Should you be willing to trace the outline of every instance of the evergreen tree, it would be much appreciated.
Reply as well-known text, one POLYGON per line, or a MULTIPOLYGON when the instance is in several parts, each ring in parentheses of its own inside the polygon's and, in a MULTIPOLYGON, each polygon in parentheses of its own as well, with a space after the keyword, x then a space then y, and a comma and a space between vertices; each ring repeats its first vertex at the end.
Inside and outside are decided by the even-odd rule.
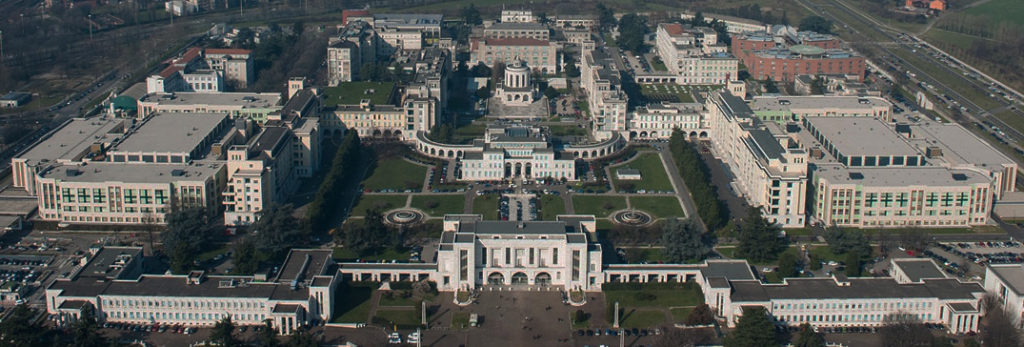
POLYGON ((35 319, 36 315, 36 311, 23 303, 13 308, 11 312, 0 321, 0 345, 4 346, 19 347, 42 346, 49 346, 53 345, 51 341, 53 336, 48 329, 36 323, 35 319))
POLYGON ((734 330, 723 342, 725 347, 756 347, 777 346, 775 331, 775 327, 769 318, 767 312, 764 307, 758 306, 743 307, 743 312, 734 330))
POLYGON ((236 327, 229 315, 225 315, 220 321, 218 321, 212 329, 210 335, 210 339, 221 346, 231 347, 240 345, 240 342, 233 334, 236 327))
POLYGON ((714 323, 714 315, 710 308, 708 304, 701 304, 688 314, 685 320, 685 325, 703 325, 710 324, 714 323))
POLYGON ((183 273, 189 270, 192 263, 208 242, 215 234, 215 229, 212 225, 206 209, 201 208, 190 208, 169 213, 166 218, 167 224, 167 230, 161 233, 164 251, 169 256, 172 272, 183 273))
POLYGON ((800 332, 793 344, 794 347, 825 347, 825 342, 824 337, 820 334, 814 331, 808 323, 804 323, 800 325, 800 332))
POLYGON ((797 269, 798 263, 796 255, 790 252, 785 252, 780 255, 778 263, 778 273, 781 278, 788 278, 797 276, 797 269))
POLYGON ((832 33, 832 22, 820 16, 813 15, 803 18, 798 25, 798 30, 803 31, 812 31, 825 34, 829 34, 832 33))
POLYGON ((748 209, 748 216, 743 220, 738 229, 739 239, 740 242, 736 254, 740 257, 756 263, 769 261, 775 259, 786 247, 785 240, 779 236, 781 229, 776 225, 771 223, 763 218, 760 207, 752 207, 748 209))
POLYGON ((255 240, 255 247, 261 252, 267 255, 272 260, 276 260, 284 256, 289 249, 305 243, 309 236, 308 230, 299 219, 294 216, 294 207, 290 204, 281 205, 277 204, 272 204, 263 209, 259 214, 259 218, 253 227, 255 240))
POLYGON ((606 7, 603 3, 599 3, 596 7, 598 12, 599 17, 598 18, 601 31, 605 31, 618 25, 618 21, 615 19, 614 12, 610 9, 606 7))
POLYGON ((242 274, 253 274, 259 269, 260 261, 260 256, 255 245, 250 236, 242 239, 235 245, 233 254, 232 255, 232 261, 236 272, 242 274))
POLYGON ((664 254, 666 262, 675 263, 695 263, 703 260, 710 250, 704 242, 702 233, 698 226, 690 219, 683 221, 674 218, 670 218, 664 223, 663 227, 662 242, 664 246, 664 254))
POLYGON ((263 347, 277 347, 281 345, 277 338, 277 331, 273 325, 271 319, 265 319, 264 324, 260 330, 257 335, 258 341, 258 346, 263 347))
POLYGON ((461 12, 461 15, 465 23, 469 25, 478 25, 482 24, 482 19, 479 11, 472 3, 468 7, 464 7, 461 12))
POLYGON ((87 303, 81 308, 80 317, 73 325, 73 344, 77 347, 99 347, 109 345, 109 341, 98 332, 99 326, 96 319, 95 309, 93 304, 87 303))

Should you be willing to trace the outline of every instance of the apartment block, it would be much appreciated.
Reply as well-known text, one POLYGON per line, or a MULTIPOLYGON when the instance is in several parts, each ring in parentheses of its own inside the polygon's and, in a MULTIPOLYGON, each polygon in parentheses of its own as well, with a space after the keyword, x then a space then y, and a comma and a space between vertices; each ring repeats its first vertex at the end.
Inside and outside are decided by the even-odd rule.
POLYGON ((543 74, 556 73, 560 64, 557 49, 557 44, 550 41, 531 38, 475 38, 470 40, 470 58, 467 63, 471 66, 481 63, 491 67, 498 63, 504 63, 508 64, 518 60, 523 61, 534 70, 543 74))
POLYGON ((628 122, 628 97, 622 89, 621 74, 624 68, 613 56, 620 53, 618 49, 606 47, 601 47, 590 51, 585 52, 580 62, 581 69, 580 86, 586 92, 588 105, 593 122, 596 137, 603 139, 611 137, 611 134, 627 130, 628 122))

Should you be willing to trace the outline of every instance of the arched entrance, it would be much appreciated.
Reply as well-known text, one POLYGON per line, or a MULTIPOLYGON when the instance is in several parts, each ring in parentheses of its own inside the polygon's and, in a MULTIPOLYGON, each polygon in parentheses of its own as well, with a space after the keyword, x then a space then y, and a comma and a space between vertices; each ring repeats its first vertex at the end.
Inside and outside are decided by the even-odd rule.
POLYGON ((537 285, 546 286, 551 284, 551 275, 545 272, 541 273, 537 274, 535 278, 535 285, 537 285))
POLYGON ((515 163, 515 167, 514 174, 515 177, 519 177, 522 176, 523 172, 522 169, 522 163, 515 163))
POLYGON ((487 283, 490 285, 503 285, 505 284, 504 277, 501 273, 495 272, 488 276, 487 283))
POLYGON ((511 280, 511 284, 516 285, 524 285, 528 284, 528 277, 525 273, 521 272, 516 272, 518 273, 513 274, 511 280))

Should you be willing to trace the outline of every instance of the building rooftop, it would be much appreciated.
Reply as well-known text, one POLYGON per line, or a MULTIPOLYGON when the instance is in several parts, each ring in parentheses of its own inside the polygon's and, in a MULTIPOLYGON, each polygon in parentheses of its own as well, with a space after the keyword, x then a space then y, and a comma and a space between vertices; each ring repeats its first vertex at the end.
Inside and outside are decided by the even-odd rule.
POLYGON ((80 118, 71 119, 59 128, 53 131, 42 138, 37 143, 15 158, 23 158, 39 162, 78 161, 89 150, 91 145, 95 143, 110 143, 121 136, 125 119, 100 117, 80 118))
POLYGON ((152 152, 175 153, 190 153, 197 149, 207 137, 222 124, 228 122, 229 118, 228 113, 156 113, 137 126, 135 130, 126 135, 125 139, 115 146, 111 151, 118 152, 152 152))
POLYGON ((927 279, 920 283, 901 284, 890 278, 853 278, 845 281, 846 285, 840 285, 834 278, 787 278, 783 284, 764 284, 755 280, 730 282, 733 288, 732 302, 760 302, 772 300, 801 299, 815 299, 819 300, 836 299, 876 299, 937 298, 941 300, 978 300, 985 292, 981 285, 973 282, 961 282, 955 279, 927 279))
POLYGON ((804 120, 810 124, 808 128, 812 133, 816 132, 827 141, 826 146, 831 145, 841 154, 848 157, 863 156, 919 156, 920 152, 904 140, 887 124, 873 117, 810 117, 804 120))
POLYGON ((325 274, 332 261, 332 250, 326 249, 319 250, 315 249, 296 249, 290 251, 277 277, 277 281, 282 283, 294 280, 301 280, 299 281, 312 280, 316 276, 325 274))
POLYGON ((893 260, 893 265, 901 270, 908 278, 910 282, 920 282, 924 279, 938 279, 947 278, 943 272, 939 268, 936 263, 929 259, 917 258, 908 258, 904 259, 897 259, 893 260))
POLYGON ((988 266, 988 269, 1000 279, 1009 289, 1018 294, 1024 294, 1024 264, 994 264, 988 266))
POLYGON ((744 260, 711 260, 707 262, 707 267, 701 269, 702 275, 706 278, 724 278, 730 280, 751 280, 756 278, 751 269, 749 264, 744 260))
POLYGON ((126 272, 125 270, 131 270, 130 265, 134 262, 141 261, 142 253, 142 247, 118 247, 106 246, 98 250, 78 274, 76 278, 85 279, 101 280, 114 279, 122 279, 137 276, 137 273, 126 272))
POLYGON ((876 97, 840 96, 756 96, 749 106, 754 112, 763 111, 793 111, 796 113, 806 112, 806 110, 831 110, 838 109, 859 110, 870 109, 881 106, 886 107, 891 109, 892 104, 882 98, 876 97))
POLYGON ((924 120, 909 125, 910 131, 910 142, 924 152, 928 147, 937 146, 942 150, 942 160, 954 164, 971 164, 991 170, 997 170, 1003 165, 1014 165, 1013 160, 973 134, 968 130, 958 124, 952 123, 943 123, 924 120))
POLYGON ((238 106, 244 109, 249 108, 270 108, 280 106, 282 99, 280 93, 258 93, 236 92, 209 93, 177 92, 168 94, 157 94, 153 93, 145 95, 140 99, 140 103, 151 102, 155 102, 160 105, 174 106, 177 105, 204 105, 227 106, 238 106))
POLYGON ((169 183, 181 181, 202 181, 214 175, 225 166, 223 162, 216 162, 196 161, 189 164, 164 164, 92 162, 85 165, 67 165, 57 166, 47 171, 40 173, 41 177, 71 182, 91 182, 98 183, 104 182, 161 183, 169 183))
POLYGON ((863 167, 847 168, 838 164, 819 165, 814 173, 815 177, 825 179, 832 183, 842 183, 881 187, 934 186, 957 186, 971 184, 989 183, 992 179, 986 175, 973 170, 947 168, 934 166, 914 167, 863 167))
POLYGON ((538 23, 530 22, 498 22, 500 23, 495 23, 488 27, 483 30, 491 30, 548 30, 546 26, 542 24, 538 23))
POLYGON ((483 40, 487 46, 547 46, 551 43, 546 40, 541 40, 530 38, 487 38, 483 40))

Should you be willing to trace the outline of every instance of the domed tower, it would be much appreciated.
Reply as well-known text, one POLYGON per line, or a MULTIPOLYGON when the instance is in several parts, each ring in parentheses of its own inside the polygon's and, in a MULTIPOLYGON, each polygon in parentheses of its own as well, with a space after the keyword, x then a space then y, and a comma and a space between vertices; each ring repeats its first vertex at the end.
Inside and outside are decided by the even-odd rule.
POLYGON ((496 97, 498 97, 502 104, 509 106, 528 106, 534 101, 532 85, 530 79, 530 69, 526 64, 521 61, 517 61, 505 67, 504 79, 496 97))

